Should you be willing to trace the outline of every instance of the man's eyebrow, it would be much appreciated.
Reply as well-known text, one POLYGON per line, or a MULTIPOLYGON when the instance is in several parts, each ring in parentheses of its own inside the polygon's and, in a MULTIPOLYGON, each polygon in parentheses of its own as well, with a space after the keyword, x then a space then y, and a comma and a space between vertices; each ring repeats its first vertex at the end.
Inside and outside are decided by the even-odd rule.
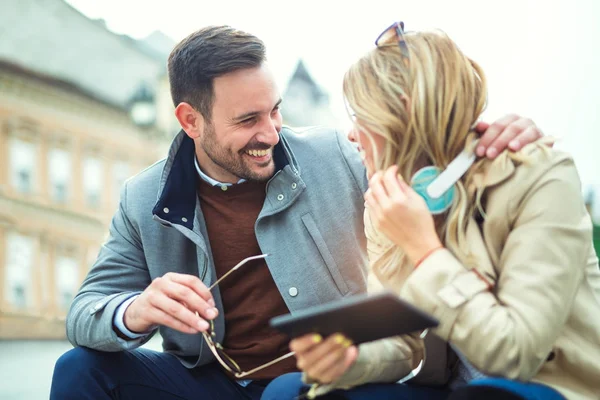
MULTIPOLYGON (((250 111, 252 112, 245 113, 232 119, 233 122, 236 123, 258 115, 262 112, 258 111, 250 111)), ((277 102, 273 108, 274 109, 278 107, 282 102, 282 101, 281 97, 277 102)))

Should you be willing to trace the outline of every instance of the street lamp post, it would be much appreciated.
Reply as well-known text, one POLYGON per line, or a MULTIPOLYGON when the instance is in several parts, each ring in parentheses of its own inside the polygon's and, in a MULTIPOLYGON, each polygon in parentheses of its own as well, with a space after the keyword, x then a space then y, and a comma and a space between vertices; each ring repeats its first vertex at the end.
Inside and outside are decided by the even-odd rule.
POLYGON ((156 108, 154 91, 152 89, 148 84, 144 82, 138 88, 130 100, 130 109, 129 107, 130 116, 135 124, 141 127, 146 128, 152 127, 156 121, 156 116, 157 112, 156 108))

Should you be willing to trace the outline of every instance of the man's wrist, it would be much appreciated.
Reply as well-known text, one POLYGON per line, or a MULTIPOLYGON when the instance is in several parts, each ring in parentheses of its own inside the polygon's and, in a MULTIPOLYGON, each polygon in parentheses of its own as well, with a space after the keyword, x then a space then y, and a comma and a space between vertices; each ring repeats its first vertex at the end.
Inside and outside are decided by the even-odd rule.
POLYGON ((150 329, 145 332, 136 332, 132 331, 126 326, 125 321, 125 313, 128 307, 140 296, 138 294, 127 299, 117 307, 113 321, 113 326, 117 334, 120 337, 126 340, 131 340, 138 339, 142 337, 147 336, 154 328, 150 329))

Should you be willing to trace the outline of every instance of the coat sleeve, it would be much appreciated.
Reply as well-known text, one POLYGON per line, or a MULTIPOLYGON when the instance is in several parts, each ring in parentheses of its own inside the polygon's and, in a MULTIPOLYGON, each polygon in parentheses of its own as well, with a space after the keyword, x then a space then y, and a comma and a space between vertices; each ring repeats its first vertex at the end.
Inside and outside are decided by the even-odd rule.
POLYGON ((472 364, 484 373, 527 381, 534 377, 549 355, 566 322, 582 279, 591 244, 591 222, 583 204, 579 180, 572 159, 565 157, 532 168, 527 174, 521 174, 523 185, 510 186, 516 193, 508 207, 512 229, 506 238, 497 266, 498 278, 491 288, 474 269, 468 269, 449 251, 441 250, 430 255, 409 277, 401 292, 402 297, 439 319, 440 324, 434 332, 444 340, 451 342, 472 364), (524 175, 537 175, 536 179, 529 179, 524 175))
POLYGON ((67 337, 74 346, 83 346, 104 351, 117 351, 138 347, 151 338, 151 334, 141 338, 127 341, 118 337, 113 327, 113 319, 118 306, 130 297, 140 293, 149 285, 150 279, 139 234, 135 226, 130 220, 127 213, 127 183, 122 190, 119 207, 111 222, 108 238, 102 246, 97 259, 72 303, 67 318, 67 337))

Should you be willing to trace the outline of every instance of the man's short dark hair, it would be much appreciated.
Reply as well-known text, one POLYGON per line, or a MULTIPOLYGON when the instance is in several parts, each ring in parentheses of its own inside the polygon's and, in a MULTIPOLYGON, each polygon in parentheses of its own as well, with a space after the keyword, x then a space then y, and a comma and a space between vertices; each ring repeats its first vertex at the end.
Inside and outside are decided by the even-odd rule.
POLYGON ((265 46, 263 42, 255 36, 228 26, 209 26, 195 32, 184 39, 173 49, 168 60, 168 71, 172 100, 176 107, 182 102, 187 102, 203 116, 210 123, 214 98, 213 78, 242 69, 260 67, 266 58, 265 46))

